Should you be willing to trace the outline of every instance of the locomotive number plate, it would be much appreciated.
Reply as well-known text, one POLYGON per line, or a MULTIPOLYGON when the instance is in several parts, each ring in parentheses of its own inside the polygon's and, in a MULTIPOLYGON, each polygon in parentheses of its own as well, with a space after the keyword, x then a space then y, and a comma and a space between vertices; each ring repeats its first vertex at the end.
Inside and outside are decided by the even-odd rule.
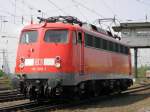
POLYGON ((41 58, 37 59, 25 59, 25 66, 43 66, 41 65, 50 66, 54 66, 55 64, 55 58, 46 58, 42 59, 44 58, 41 58))

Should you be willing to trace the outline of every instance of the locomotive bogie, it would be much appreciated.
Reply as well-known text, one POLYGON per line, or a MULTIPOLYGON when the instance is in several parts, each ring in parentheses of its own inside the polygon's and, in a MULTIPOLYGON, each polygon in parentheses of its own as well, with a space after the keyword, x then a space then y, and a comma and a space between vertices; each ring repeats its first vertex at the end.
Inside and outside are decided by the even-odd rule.
POLYGON ((72 98, 75 96, 81 97, 99 96, 97 95, 109 94, 117 92, 119 93, 122 91, 124 91, 133 84, 132 79, 109 79, 91 80, 85 80, 75 84, 75 83, 71 82, 65 83, 62 82, 67 80, 58 80, 58 78, 56 78, 52 80, 44 79, 29 79, 22 81, 22 86, 20 87, 22 91, 21 92, 25 94, 28 98, 36 100, 37 99, 43 99, 50 98, 61 97, 72 98))

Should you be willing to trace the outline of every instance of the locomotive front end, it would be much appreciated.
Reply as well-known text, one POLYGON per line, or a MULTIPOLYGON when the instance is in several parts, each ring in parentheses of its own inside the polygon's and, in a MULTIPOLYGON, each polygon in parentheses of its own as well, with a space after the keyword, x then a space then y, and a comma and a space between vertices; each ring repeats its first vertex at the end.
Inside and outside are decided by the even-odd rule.
MULTIPOLYGON (((21 35, 18 48, 16 63, 16 73, 20 78, 20 88, 21 92, 31 99, 45 98, 54 97, 54 96, 62 94, 62 85, 64 77, 65 79, 65 74, 69 73, 71 70, 71 62, 72 61, 67 58, 71 56, 70 49, 69 39, 70 33, 69 29, 63 27, 63 24, 59 24, 51 23, 52 24, 47 24, 47 27, 44 26, 40 27, 37 25, 31 25, 23 29, 21 35)), ((67 80, 70 81, 72 80, 67 80)))

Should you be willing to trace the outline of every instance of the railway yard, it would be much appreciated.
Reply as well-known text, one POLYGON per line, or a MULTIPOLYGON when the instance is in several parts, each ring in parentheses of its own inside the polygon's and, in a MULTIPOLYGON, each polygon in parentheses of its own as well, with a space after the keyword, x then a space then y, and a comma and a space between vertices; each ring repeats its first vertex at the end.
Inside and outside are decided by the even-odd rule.
MULTIPOLYGON (((1 77, 7 77, 1 79, 0 104, 0 112, 40 112, 47 111, 68 112, 72 111, 76 112, 80 112, 84 111, 89 112, 138 112, 149 112, 150 90, 150 82, 149 77, 143 79, 137 77, 138 76, 137 62, 135 57, 135 64, 134 73, 136 80, 134 78, 132 69, 130 47, 123 43, 117 40, 118 36, 110 35, 108 30, 101 31, 101 28, 89 24, 90 28, 86 29, 83 25, 83 22, 72 16, 55 16, 57 17, 43 18, 39 17, 40 22, 37 24, 31 24, 23 28, 18 46, 15 70, 15 75, 8 75, 9 72, 1 70, 1 77), (59 30, 61 26, 63 29, 59 30), (51 53, 48 52, 50 48, 51 53), (43 35, 45 36, 38 36, 43 35)), ((142 75, 144 76, 144 71, 142 75)), ((145 68, 145 70, 149 68, 145 68)))
POLYGON ((74 102, 67 100, 61 99, 52 101, 52 100, 45 102, 39 103, 25 99, 23 95, 18 92, 18 90, 4 90, 0 91, 0 111, 5 112, 12 112, 16 111, 21 112, 19 111, 28 112, 35 112, 39 111, 39 112, 43 111, 47 112, 51 111, 58 112, 71 112, 69 111, 78 112, 149 112, 150 110, 150 82, 148 79, 146 82, 142 82, 135 84, 130 88, 126 91, 125 91, 120 94, 106 95, 102 95, 98 97, 85 99, 79 100, 75 100, 74 102))
POLYGON ((142 0, 110 0, 106 1, 102 0, 67 0, 63 1, 57 0, 5 0, 0 2, 0 112, 150 112, 150 10, 149 12, 150 1, 142 0))
MULTIPOLYGON (((16 60, 15 73, 11 75, 7 75, 8 71, 1 70, 1 77, 8 77, 1 80, 0 103, 0 112, 41 112, 45 111, 47 112, 51 111, 58 112, 84 112, 82 111, 91 112, 150 112, 150 80, 148 76, 143 79, 139 77, 136 58, 137 54, 135 48, 135 69, 134 73, 132 69, 130 47, 120 41, 118 41, 119 37, 114 35, 110 35, 110 32, 90 24, 88 30, 83 24, 85 23, 72 16, 57 16, 55 17, 45 18, 37 17, 41 21, 37 24, 31 24, 23 28, 18 46, 16 60)), ((144 77, 144 71, 150 69, 145 67, 142 71, 142 76, 144 77)))

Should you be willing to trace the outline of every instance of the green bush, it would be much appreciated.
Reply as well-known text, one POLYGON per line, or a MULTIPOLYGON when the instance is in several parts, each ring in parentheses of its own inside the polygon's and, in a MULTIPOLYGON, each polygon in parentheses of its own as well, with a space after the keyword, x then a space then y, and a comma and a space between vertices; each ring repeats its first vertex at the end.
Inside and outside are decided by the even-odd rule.
POLYGON ((0 71, 0 77, 4 76, 5 73, 1 70, 0 71))
POLYGON ((145 77, 145 74, 147 70, 150 70, 150 67, 148 66, 142 66, 138 68, 138 77, 145 77))

